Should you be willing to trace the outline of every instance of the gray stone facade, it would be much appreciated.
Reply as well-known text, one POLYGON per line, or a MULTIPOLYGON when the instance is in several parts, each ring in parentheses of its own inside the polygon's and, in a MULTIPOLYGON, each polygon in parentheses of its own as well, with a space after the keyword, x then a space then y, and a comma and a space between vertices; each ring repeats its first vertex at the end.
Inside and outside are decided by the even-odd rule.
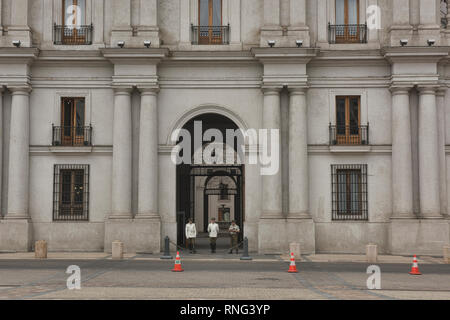
POLYGON ((64 2, 60 0, 0 0, 0 251, 29 251, 37 240, 47 240, 49 251, 111 251, 111 241, 121 240, 127 252, 159 252, 165 235, 177 240, 177 168, 171 159, 172 133, 201 114, 215 114, 227 117, 241 129, 279 129, 281 133, 281 168, 276 175, 262 176, 257 165, 244 167, 243 232, 248 237, 251 251, 274 253, 288 251, 290 242, 300 242, 302 252, 363 253, 367 244, 376 243, 380 254, 442 254, 442 247, 450 242, 450 225, 448 203, 450 192, 450 26, 446 0, 357 0, 357 31, 335 26, 341 23, 336 14, 342 4, 339 0, 221 0, 220 44, 210 40, 214 31, 207 31, 206 39, 196 39, 195 27, 199 24, 199 0, 85 0, 80 10, 86 29, 70 29, 64 35, 64 2), (332 165, 367 165, 366 204, 367 220, 333 220, 333 186, 332 165), (89 218, 82 221, 58 221, 54 217, 55 203, 59 202, 55 165, 89 165, 89 189, 84 196, 88 200, 89 218), (84 126, 92 126, 92 140, 84 145, 56 145, 52 126, 62 126, 61 101, 68 97, 84 98, 84 126), (333 141, 330 127, 337 125, 337 97, 359 97, 358 124, 368 127, 369 138, 350 144, 333 141), (150 41, 149 49, 144 46, 144 41, 150 41))

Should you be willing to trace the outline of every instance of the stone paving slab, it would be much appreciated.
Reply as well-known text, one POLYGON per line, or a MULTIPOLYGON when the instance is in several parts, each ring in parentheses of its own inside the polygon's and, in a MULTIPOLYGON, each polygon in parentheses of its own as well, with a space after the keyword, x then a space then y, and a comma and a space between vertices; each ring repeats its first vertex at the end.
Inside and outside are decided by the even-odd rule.
MULTIPOLYGON (((295 258, 299 262, 317 262, 330 263, 343 262, 366 263, 366 255, 346 254, 313 254, 311 255, 302 255, 301 259, 295 258)), ((100 252, 49 252, 47 260, 92 260, 101 259, 112 260, 111 254, 100 252)), ((241 254, 237 255, 221 254, 197 254, 181 253, 182 260, 187 261, 240 261, 241 254)), ((378 255, 378 263, 397 263, 412 264, 412 256, 404 256, 378 255)), ((252 261, 290 261, 290 254, 273 255, 250 254, 252 261)), ((0 260, 36 260, 33 252, 26 252, 24 253, 0 253, 0 260)), ((160 260, 160 255, 154 254, 145 254, 125 253, 124 260, 132 259, 154 261, 160 260)), ((440 257, 424 256, 418 256, 418 260, 419 264, 445 264, 444 260, 440 257)), ((176 253, 171 252, 172 257, 175 258, 176 253)))

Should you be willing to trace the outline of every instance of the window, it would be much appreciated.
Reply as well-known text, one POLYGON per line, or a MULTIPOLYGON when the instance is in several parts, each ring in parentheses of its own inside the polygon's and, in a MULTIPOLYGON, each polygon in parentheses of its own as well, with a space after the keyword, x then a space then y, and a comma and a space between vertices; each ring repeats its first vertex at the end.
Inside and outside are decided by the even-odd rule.
POLYGON ((226 184, 220 183, 219 190, 220 188, 220 200, 229 200, 228 185, 226 184))
POLYGON ((85 0, 63 0, 63 8, 64 26, 70 28, 78 28, 83 25, 85 25, 85 19, 86 5, 85 0))
POLYGON ((53 145, 74 146, 87 146, 91 145, 91 133, 92 131, 90 126, 85 126, 85 98, 78 98, 66 97, 61 99, 61 127, 53 127, 53 145))
POLYGON ((367 165, 332 165, 332 220, 368 220, 367 187, 367 165))
POLYGON ((54 165, 54 179, 53 202, 53 221, 88 221, 89 217, 89 165, 54 165))
MULTIPOLYGON (((360 103, 361 99, 360 96, 336 96, 336 123, 335 134, 336 144, 343 145, 357 145, 362 144, 362 132, 360 124, 360 103)), ((364 139, 365 142, 368 139, 364 139)))
POLYGON ((199 15, 198 26, 192 26, 193 39, 192 40, 193 44, 225 44, 229 43, 229 26, 223 26, 222 15, 222 0, 198 0, 198 17, 199 15))
POLYGON ((367 35, 367 29, 365 25, 361 25, 359 16, 360 8, 359 0, 336 0, 336 10, 335 15, 336 25, 330 25, 330 43, 365 43, 367 40, 366 33, 367 35))
POLYGON ((63 0, 62 13, 63 22, 61 26, 55 25, 54 40, 54 44, 75 45, 83 45, 92 44, 92 32, 93 28, 92 25, 86 25, 86 0, 63 0))

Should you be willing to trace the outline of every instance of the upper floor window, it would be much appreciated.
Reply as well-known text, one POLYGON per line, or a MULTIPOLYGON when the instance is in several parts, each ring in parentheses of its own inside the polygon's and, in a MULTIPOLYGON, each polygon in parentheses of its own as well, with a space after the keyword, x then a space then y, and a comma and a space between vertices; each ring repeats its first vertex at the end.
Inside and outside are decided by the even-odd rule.
POLYGON ((449 0, 441 0, 440 10, 441 14, 441 24, 443 28, 447 28, 449 23, 448 18, 447 19, 449 12, 449 0))
POLYGON ((63 12, 64 22, 64 26, 71 28, 77 28, 85 24, 85 19, 86 5, 85 0, 63 0, 63 6, 64 14, 63 12))
POLYGON ((54 44, 75 45, 87 45, 92 43, 92 25, 86 25, 86 0, 63 0, 62 13, 63 21, 62 25, 55 25, 54 34, 54 44))
POLYGON ((367 30, 366 26, 361 24, 359 12, 360 12, 360 5, 359 0, 336 0, 336 10, 335 15, 336 25, 330 25, 330 43, 365 43, 367 40, 367 30))
POLYGON ((229 44, 229 26, 223 26, 222 9, 222 0, 199 0, 198 5, 199 12, 198 13, 198 26, 192 26, 192 44, 229 44))
POLYGON ((330 144, 335 145, 364 145, 368 144, 368 126, 361 126, 361 96, 336 96, 336 126, 330 126, 330 144))
POLYGON ((53 145, 74 146, 87 146, 91 145, 91 133, 92 131, 90 126, 85 126, 85 98, 78 98, 64 97, 61 102, 61 127, 53 127, 53 145))

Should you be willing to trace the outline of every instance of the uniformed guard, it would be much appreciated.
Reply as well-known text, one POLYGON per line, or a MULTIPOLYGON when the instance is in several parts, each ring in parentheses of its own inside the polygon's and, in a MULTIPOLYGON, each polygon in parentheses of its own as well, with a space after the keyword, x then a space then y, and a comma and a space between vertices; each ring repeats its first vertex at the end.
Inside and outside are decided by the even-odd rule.
POLYGON ((233 220, 229 228, 230 237, 231 241, 231 247, 229 253, 230 254, 232 254, 234 249, 236 250, 236 254, 238 254, 238 236, 240 232, 240 229, 235 220, 233 220))
POLYGON ((215 218, 211 218, 211 221, 209 225, 208 226, 208 230, 210 241, 211 254, 216 252, 216 241, 219 234, 219 225, 215 222, 215 218))
POLYGON ((185 228, 186 240, 187 240, 190 252, 195 254, 196 252, 195 245, 195 241, 197 234, 196 227, 194 223, 193 222, 192 218, 189 218, 185 228))

